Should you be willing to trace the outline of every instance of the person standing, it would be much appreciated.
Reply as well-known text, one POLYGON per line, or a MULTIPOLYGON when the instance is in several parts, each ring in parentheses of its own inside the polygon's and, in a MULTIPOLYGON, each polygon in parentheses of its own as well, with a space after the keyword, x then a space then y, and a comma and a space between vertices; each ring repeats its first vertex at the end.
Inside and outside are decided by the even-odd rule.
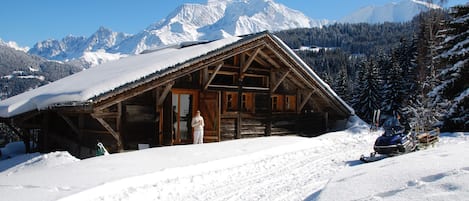
POLYGON ((194 133, 194 144, 201 144, 203 143, 204 127, 204 120, 202 116, 201 115, 199 110, 197 110, 196 115, 192 118, 192 122, 191 123, 194 133))

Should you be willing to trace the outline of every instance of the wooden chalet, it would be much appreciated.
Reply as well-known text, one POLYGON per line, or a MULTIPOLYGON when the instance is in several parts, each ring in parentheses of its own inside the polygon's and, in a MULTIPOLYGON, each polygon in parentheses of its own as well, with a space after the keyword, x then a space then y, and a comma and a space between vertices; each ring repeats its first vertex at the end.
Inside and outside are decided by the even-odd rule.
POLYGON ((293 134, 316 135, 345 124, 348 117, 354 114, 353 110, 346 104, 290 49, 279 39, 268 31, 255 34, 212 41, 188 43, 162 48, 97 66, 36 89, 5 100, 0 102, 0 120, 27 141, 33 141, 39 151, 66 150, 78 157, 83 158, 95 156, 97 141, 102 142, 110 152, 120 152, 126 150, 135 150, 140 148, 192 143, 191 119, 196 110, 200 110, 205 120, 205 131, 204 142, 215 142, 250 137, 293 134))

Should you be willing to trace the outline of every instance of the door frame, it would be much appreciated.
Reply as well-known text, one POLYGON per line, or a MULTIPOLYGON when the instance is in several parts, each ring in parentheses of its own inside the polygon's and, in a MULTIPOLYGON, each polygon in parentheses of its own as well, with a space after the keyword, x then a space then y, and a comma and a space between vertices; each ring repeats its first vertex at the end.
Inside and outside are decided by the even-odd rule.
MULTIPOLYGON (((199 104, 199 90, 185 89, 178 89, 176 88, 171 90, 173 96, 176 95, 180 96, 181 94, 185 94, 192 95, 192 102, 193 100, 191 111, 193 116, 196 112, 198 108, 199 104)), ((175 136, 173 139, 173 144, 192 144, 193 142, 193 136, 192 130, 189 132, 191 136, 190 139, 184 140, 181 139, 180 126, 180 118, 179 114, 176 118, 177 128, 176 126, 175 136)), ((178 111, 176 112, 180 113, 181 106, 180 108, 180 106, 181 102, 179 97, 178 100, 178 111)), ((172 107, 171 110, 172 112, 172 107)))

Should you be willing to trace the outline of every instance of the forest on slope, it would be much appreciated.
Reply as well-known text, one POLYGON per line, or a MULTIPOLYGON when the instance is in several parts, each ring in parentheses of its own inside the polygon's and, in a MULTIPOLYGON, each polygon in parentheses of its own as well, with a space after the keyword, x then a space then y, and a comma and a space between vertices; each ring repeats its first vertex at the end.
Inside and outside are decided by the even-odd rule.
POLYGON ((321 28, 301 29, 288 30, 274 33, 284 41, 330 85, 338 94, 356 110, 357 115, 366 121, 371 123, 373 112, 380 109, 384 117, 400 113, 410 125, 428 128, 438 126, 444 130, 457 131, 469 131, 469 71, 468 66, 469 26, 468 5, 455 7, 449 10, 434 10, 417 15, 411 22, 403 23, 359 24, 335 24, 321 28))

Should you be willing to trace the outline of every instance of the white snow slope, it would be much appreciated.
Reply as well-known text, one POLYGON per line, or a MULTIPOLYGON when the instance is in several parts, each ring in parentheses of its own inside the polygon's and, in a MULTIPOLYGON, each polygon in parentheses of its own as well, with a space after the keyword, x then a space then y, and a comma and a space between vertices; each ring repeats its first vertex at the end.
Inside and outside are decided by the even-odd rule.
MULTIPOLYGON (((206 144, 163 147, 97 157, 78 161, 65 152, 56 152, 36 157, 0 173, 0 192, 2 200, 59 200, 63 201, 86 200, 282 200, 403 200, 466 200, 469 195, 469 133, 456 133, 443 136, 436 147, 364 165, 358 161, 360 154, 369 152, 378 133, 370 133, 365 125, 359 124, 346 131, 329 133, 315 138, 305 138, 292 136, 245 139, 206 144)), ((11 163, 15 158, 0 162, 3 165, 11 163)))
POLYGON ((397 3, 392 2, 382 6, 368 6, 360 9, 342 18, 339 22, 344 23, 373 23, 396 22, 404 22, 409 21, 415 16, 421 12, 427 11, 431 9, 436 9, 440 8, 438 5, 432 4, 419 0, 402 0, 397 3))

